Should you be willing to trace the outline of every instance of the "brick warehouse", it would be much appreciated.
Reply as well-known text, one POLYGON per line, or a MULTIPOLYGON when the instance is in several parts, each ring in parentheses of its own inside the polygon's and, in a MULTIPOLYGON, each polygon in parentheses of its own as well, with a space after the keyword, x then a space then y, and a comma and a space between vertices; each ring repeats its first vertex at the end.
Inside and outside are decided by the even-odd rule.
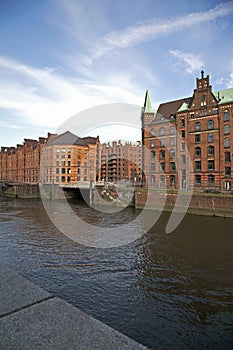
POLYGON ((233 171, 232 167, 233 153, 233 88, 222 90, 217 92, 213 92, 210 83, 209 75, 205 76, 202 70, 201 77, 196 79, 196 86, 191 97, 181 99, 160 104, 158 110, 153 110, 148 91, 146 93, 145 100, 141 115, 142 125, 142 143, 143 147, 142 158, 142 164, 144 171, 144 176, 143 181, 149 185, 156 188, 187 189, 193 186, 194 190, 219 191, 231 191, 233 184, 233 171))

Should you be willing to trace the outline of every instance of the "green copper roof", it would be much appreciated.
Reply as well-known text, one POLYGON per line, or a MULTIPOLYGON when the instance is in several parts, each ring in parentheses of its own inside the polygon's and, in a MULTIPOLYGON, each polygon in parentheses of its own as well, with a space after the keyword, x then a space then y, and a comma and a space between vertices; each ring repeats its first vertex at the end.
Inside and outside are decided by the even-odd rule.
POLYGON ((228 88, 230 89, 227 89, 219 91, 213 93, 217 100, 217 102, 220 98, 219 104, 225 104, 223 103, 233 102, 233 88, 228 88))
POLYGON ((152 106, 148 90, 146 92, 144 106, 144 112, 147 113, 155 113, 155 111, 152 107, 152 106))
POLYGON ((178 110, 178 112, 180 112, 188 110, 188 108, 189 108, 187 103, 185 102, 183 102, 183 103, 178 110))

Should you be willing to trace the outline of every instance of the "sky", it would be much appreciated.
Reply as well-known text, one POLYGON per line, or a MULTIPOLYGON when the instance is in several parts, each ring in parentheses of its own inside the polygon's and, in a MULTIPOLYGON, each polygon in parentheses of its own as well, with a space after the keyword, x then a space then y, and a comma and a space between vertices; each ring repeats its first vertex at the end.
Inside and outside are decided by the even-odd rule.
MULTIPOLYGON (((191 96, 195 87, 195 79, 200 76, 201 68, 210 75, 213 92, 233 86, 233 1, 180 0, 21 0, 0 0, 0 146, 14 146, 27 138, 37 139, 46 136, 48 132, 55 132, 66 120, 77 114, 77 123, 81 120, 83 111, 98 106, 112 103, 130 104, 142 107, 146 90, 149 90, 153 107, 157 108, 160 103, 185 97, 191 96)), ((121 126, 117 129, 116 120, 109 116, 109 123, 114 122, 114 127, 109 126, 101 136, 101 128, 92 130, 92 137, 98 131, 102 143, 109 139, 129 139, 136 140, 140 138, 140 112, 135 117, 135 128, 124 130, 121 126)), ((97 114, 94 121, 98 124, 97 114)))

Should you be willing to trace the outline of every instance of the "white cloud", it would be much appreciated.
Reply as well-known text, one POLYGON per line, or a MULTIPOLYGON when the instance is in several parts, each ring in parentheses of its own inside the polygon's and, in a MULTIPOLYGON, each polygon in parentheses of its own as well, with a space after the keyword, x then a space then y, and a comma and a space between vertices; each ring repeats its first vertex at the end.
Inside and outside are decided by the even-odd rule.
POLYGON ((174 57, 178 59, 178 64, 175 65, 177 65, 183 69, 183 67, 185 68, 186 72, 192 75, 197 71, 198 71, 204 66, 204 62, 201 56, 193 53, 185 53, 180 50, 176 49, 177 50, 171 50, 169 51, 174 57))
POLYGON ((42 126, 50 128, 57 128, 67 118, 81 111, 96 105, 114 102, 122 102, 136 104, 140 104, 142 94, 136 95, 133 89, 129 90, 112 85, 98 83, 90 81, 84 81, 80 82, 65 76, 59 75, 57 71, 53 69, 38 69, 4 57, 0 57, 0 72, 2 76, 0 80, 0 108, 6 109, 12 111, 21 118, 20 122, 29 123, 33 125, 42 126), (13 75, 15 79, 8 79, 13 75))
MULTIPOLYGON (((142 22, 139 23, 134 26, 128 27, 123 30, 119 31, 115 31, 110 33, 103 37, 103 43, 106 43, 102 47, 102 55, 108 50, 115 47, 124 48, 136 45, 171 33, 179 31, 186 28, 192 27, 199 24, 207 22, 212 21, 217 18, 227 16, 233 12, 233 1, 225 3, 221 4, 207 11, 192 13, 186 16, 175 18, 171 18, 163 20, 156 18, 150 21, 142 22)), ((96 52, 98 58, 101 54, 101 46, 98 46, 96 52)))

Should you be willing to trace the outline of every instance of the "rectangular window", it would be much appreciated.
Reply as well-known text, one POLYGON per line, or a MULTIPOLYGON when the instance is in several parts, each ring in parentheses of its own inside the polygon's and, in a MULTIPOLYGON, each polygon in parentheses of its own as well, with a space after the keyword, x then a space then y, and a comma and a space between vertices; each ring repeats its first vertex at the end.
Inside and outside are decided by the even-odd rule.
POLYGON ((201 184, 201 175, 195 175, 195 185, 200 186, 201 184))
POLYGON ((201 161, 195 161, 195 170, 197 171, 201 171, 201 161))
POLYGON ((165 169, 165 163, 160 163, 161 172, 162 170, 164 173, 165 169))
POLYGON ((185 151, 185 143, 183 141, 181 144, 181 151, 185 151))
POLYGON ((181 132, 181 138, 184 139, 185 137, 185 131, 183 129, 181 132))
POLYGON ((160 147, 165 147, 165 140, 164 139, 160 139, 160 147))
POLYGON ((56 176, 56 182, 59 182, 59 176, 56 176))
POLYGON ((170 185, 175 185, 175 176, 174 175, 170 175, 170 185))
POLYGON ((175 144, 175 139, 176 138, 172 137, 170 139, 170 146, 174 146, 175 144))
POLYGON ((209 185, 213 186, 215 181, 214 175, 208 175, 208 185, 209 185))
POLYGON ((151 172, 155 172, 155 163, 151 163, 151 172))
POLYGON ((182 164, 186 164, 186 156, 184 155, 181 156, 182 162, 182 164))
POLYGON ((155 147, 155 140, 151 140, 150 143, 150 147, 153 148, 155 147))
POLYGON ((155 159, 156 155, 155 151, 151 151, 151 159, 155 159))
POLYGON ((59 168, 56 168, 56 174, 59 174, 59 168))
POLYGON ((195 143, 200 143, 200 134, 196 134, 195 137, 195 143))
POLYGON ((224 148, 229 148, 230 146, 230 138, 224 138, 224 148))
POLYGON ((226 111, 224 113, 224 121, 229 121, 229 113, 230 112, 226 111))
POLYGON ((215 169, 215 165, 214 160, 208 160, 208 171, 213 171, 215 169))
POLYGON ((213 142, 214 140, 214 134, 212 133, 208 133, 208 142, 213 142))
POLYGON ((231 167, 225 167, 225 173, 226 177, 230 177, 231 175, 231 167))
POLYGON ((154 184, 155 182, 155 176, 153 175, 151 175, 151 183, 154 184))
POLYGON ((231 158, 230 160, 230 152, 226 152, 225 155, 225 162, 230 162, 231 158))
POLYGON ((175 171, 176 169, 175 162, 170 162, 170 171, 175 171))

